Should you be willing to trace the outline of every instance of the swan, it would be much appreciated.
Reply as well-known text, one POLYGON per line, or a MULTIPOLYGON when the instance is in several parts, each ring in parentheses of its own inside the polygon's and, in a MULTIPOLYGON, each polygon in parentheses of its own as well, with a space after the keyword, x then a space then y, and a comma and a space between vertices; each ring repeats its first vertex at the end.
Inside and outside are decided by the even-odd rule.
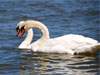
POLYGON ((100 51, 100 44, 97 40, 87 37, 81 35, 71 34, 66 35, 54 38, 50 38, 49 33, 47 26, 40 22, 35 20, 28 20, 24 21, 20 21, 17 25, 16 32, 17 30, 17 34, 20 38, 21 37, 25 34, 24 33, 28 31, 28 33, 29 35, 29 33, 32 34, 31 36, 28 35, 28 38, 24 40, 26 42, 22 42, 22 44, 18 47, 21 48, 26 48, 26 49, 28 48, 35 52, 41 52, 56 53, 66 53, 74 55, 74 54, 85 53, 90 52, 88 53, 93 53, 98 51, 99 49, 100 51), (31 28, 35 28, 39 29, 42 33, 42 35, 40 39, 32 43, 31 43, 33 34, 32 33, 33 33, 31 28))

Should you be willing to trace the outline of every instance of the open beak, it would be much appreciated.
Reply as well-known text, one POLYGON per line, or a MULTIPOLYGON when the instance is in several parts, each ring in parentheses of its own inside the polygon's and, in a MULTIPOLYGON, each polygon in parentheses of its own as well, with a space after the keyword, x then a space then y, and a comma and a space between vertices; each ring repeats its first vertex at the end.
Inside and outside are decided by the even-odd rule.
POLYGON ((17 36, 21 38, 22 38, 25 32, 25 29, 24 28, 18 29, 20 28, 16 28, 17 36))

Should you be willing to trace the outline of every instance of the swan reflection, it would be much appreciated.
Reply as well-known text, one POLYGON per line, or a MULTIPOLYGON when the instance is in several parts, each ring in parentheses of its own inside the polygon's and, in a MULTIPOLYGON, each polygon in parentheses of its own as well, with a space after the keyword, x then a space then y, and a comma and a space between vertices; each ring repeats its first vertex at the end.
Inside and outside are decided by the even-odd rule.
POLYGON ((20 71, 20 75, 40 75, 44 74, 43 75, 47 74, 48 75, 48 74, 53 75, 53 74, 64 75, 71 75, 69 74, 76 75, 94 75, 98 73, 99 73, 99 63, 95 57, 91 57, 77 56, 71 56, 64 54, 57 54, 53 53, 55 54, 43 53, 35 53, 31 54, 30 52, 30 54, 24 53, 26 54, 22 54, 22 60, 20 66, 21 64, 20 71))

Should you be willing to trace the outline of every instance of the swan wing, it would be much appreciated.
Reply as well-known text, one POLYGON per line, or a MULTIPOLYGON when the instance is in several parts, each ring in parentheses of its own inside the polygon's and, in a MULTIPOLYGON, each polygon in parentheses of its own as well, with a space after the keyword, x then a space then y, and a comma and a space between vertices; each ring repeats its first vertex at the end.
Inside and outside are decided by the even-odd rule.
POLYGON ((53 52, 56 51, 54 52, 65 53, 66 52, 67 53, 71 53, 72 54, 77 53, 88 52, 86 51, 91 52, 93 52, 91 51, 98 48, 96 48, 98 45, 98 41, 95 40, 87 37, 85 37, 81 35, 80 35, 68 34, 70 35, 60 36, 62 37, 53 38, 49 40, 48 41, 46 44, 46 46, 45 46, 49 53, 49 50, 53 52))
MULTIPOLYGON (((79 35, 70 34, 68 35, 67 35, 59 37, 49 39, 43 46, 40 46, 40 45, 41 40, 39 40, 31 44, 32 50, 35 51, 44 52, 59 53, 68 53, 73 55, 74 54, 84 53, 89 52, 93 52, 97 50, 97 47, 100 47, 100 44, 97 43, 99 42, 93 39, 89 38, 79 35)), ((43 43, 44 42, 41 43, 42 45, 43 43)))

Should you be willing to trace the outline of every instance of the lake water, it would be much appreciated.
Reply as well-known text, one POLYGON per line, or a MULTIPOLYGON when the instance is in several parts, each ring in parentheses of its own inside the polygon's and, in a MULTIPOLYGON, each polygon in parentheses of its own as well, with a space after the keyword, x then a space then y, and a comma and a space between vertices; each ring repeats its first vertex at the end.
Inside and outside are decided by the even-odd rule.
MULTIPOLYGON (((66 54, 37 53, 32 53, 28 51, 22 50, 20 50, 16 48, 22 41, 22 38, 21 40, 17 37, 16 36, 16 30, 15 32, 16 25, 20 20, 31 19, 38 20, 42 22, 48 26, 50 32, 50 36, 53 37, 55 37, 71 33, 75 34, 79 34, 96 39, 97 40, 100 42, 100 11, 99 7, 100 0, 0 0, 0 75, 100 75, 100 53, 97 53, 97 55, 93 57, 87 56, 88 57, 80 56, 70 56, 66 54)), ((34 38, 35 40, 40 37, 40 34, 36 34, 39 32, 35 31, 35 33, 36 33, 34 38)))

